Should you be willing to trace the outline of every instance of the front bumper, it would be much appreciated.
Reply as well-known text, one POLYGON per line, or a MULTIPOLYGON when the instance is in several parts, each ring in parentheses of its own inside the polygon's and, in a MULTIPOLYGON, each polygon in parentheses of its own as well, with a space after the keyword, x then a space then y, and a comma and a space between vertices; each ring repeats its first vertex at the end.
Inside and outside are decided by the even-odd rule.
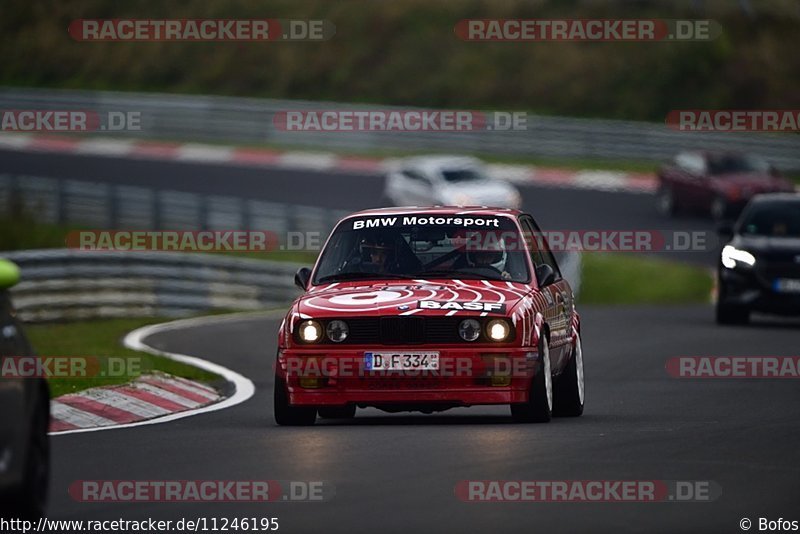
POLYGON ((301 406, 340 406, 351 404, 369 406, 392 405, 441 405, 460 406, 520 403, 527 402, 530 382, 539 366, 538 352, 530 349, 493 347, 447 348, 415 345, 411 347, 381 347, 379 352, 424 352, 437 351, 439 355, 439 371, 369 371, 364 368, 365 352, 376 351, 375 347, 348 347, 296 348, 279 351, 277 373, 286 384, 290 404, 301 406))
MULTIPOLYGON (((776 277, 757 268, 753 269, 741 268, 729 269, 721 267, 718 274, 720 287, 719 302, 723 305, 738 307, 760 312, 783 315, 800 315, 800 292, 780 292, 774 286, 776 277)), ((800 271, 794 275, 794 278, 800 279, 800 271)))

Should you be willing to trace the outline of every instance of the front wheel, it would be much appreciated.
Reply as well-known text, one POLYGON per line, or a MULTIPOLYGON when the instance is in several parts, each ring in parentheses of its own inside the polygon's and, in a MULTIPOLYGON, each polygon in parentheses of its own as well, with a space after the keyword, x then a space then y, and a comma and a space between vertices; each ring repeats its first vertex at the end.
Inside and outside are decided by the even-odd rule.
POLYGON ((524 403, 511 405, 511 413, 514 421, 520 423, 540 423, 549 422, 552 416, 553 398, 552 376, 551 371, 548 341, 542 336, 539 343, 540 364, 531 382, 528 402, 524 403))
POLYGON ((35 520, 45 515, 48 493, 50 457, 48 432, 49 428, 49 396, 45 393, 34 409, 27 446, 24 479, 20 487, 14 488, 11 494, 0 496, 3 500, 0 504, 0 518, 14 517, 27 520, 35 520))
POLYGON ((290 405, 285 381, 281 379, 276 375, 274 385, 274 417, 277 424, 284 426, 301 426, 314 425, 316 418, 316 408, 312 407, 295 407, 290 405))
POLYGON ((748 323, 750 314, 749 310, 746 308, 730 306, 717 303, 716 308, 716 323, 723 325, 743 325, 748 323))
POLYGON ((554 415, 558 416, 575 417, 582 415, 584 408, 585 387, 582 348, 580 334, 576 332, 576 339, 573 351, 573 356, 554 386, 554 415))
POLYGON ((677 210, 676 209, 674 193, 669 186, 662 186, 658 191, 656 197, 656 206, 659 213, 665 216, 671 217, 675 215, 677 210))
POLYGON ((727 292, 725 284, 720 280, 718 283, 716 298, 715 317, 717 324, 724 325, 739 325, 748 324, 750 317, 750 311, 747 307, 725 304, 724 302, 727 292))
POLYGON ((725 198, 721 197, 716 197, 712 202, 710 210, 711 215, 715 222, 721 222, 727 218, 729 214, 729 208, 728 203, 725 198))

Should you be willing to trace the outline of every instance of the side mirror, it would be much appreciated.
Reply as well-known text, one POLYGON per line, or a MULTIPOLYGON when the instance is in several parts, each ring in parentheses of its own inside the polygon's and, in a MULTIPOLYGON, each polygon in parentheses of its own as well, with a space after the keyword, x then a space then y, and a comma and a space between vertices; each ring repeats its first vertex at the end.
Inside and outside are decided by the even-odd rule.
POLYGON ((540 264, 535 268, 535 272, 539 288, 540 287, 545 287, 555 282, 555 273, 551 266, 547 264, 540 264))
POLYGON ((0 290, 5 289, 9 289, 18 283, 20 279, 20 272, 18 266, 14 263, 8 260, 0 259, 0 290))
POLYGON ((294 284, 301 289, 305 291, 308 285, 311 273, 311 269, 305 267, 301 267, 296 273, 294 279, 294 284))

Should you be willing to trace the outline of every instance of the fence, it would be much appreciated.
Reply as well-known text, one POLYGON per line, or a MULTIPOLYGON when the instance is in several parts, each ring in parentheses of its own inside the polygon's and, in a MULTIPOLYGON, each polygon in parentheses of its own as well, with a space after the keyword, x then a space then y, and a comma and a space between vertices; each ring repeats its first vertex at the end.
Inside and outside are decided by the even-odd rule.
POLYGON ((183 316, 210 310, 260 310, 286 306, 299 292, 293 285, 293 276, 299 265, 289 263, 201 254, 162 252, 86 252, 64 249, 52 249, 2 253, 4 257, 18 264, 21 270, 21 282, 11 290, 21 320, 28 322, 105 317, 166 317, 183 316))
POLYGON ((784 169, 800 169, 800 136, 756 133, 698 133, 671 131, 663 124, 626 121, 567 118, 529 115, 526 131, 433 132, 289 132, 274 128, 273 118, 280 111, 297 110, 411 109, 388 106, 358 106, 336 103, 183 95, 4 88, 0 91, 0 109, 69 109, 92 110, 102 114, 109 111, 133 111, 141 114, 141 131, 118 132, 114 135, 230 143, 268 143, 278 145, 319 149, 380 150, 430 150, 560 158, 663 160, 684 149, 724 149, 758 153, 784 169))
POLYGON ((230 196, 209 195, 132 186, 33 176, 0 175, 0 212, 13 213, 20 211, 35 214, 38 222, 65 225, 79 225, 91 228, 153 230, 167 229, 172 230, 268 230, 284 236, 291 232, 316 232, 327 233, 347 211, 319 207, 291 205, 230 196))

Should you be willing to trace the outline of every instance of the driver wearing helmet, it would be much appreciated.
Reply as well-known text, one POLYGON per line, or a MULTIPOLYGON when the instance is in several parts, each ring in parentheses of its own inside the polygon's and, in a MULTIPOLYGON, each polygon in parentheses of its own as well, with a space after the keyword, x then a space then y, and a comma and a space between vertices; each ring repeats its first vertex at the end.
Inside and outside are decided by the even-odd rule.
POLYGON ((364 238, 360 243, 359 248, 361 256, 361 260, 359 265, 361 272, 375 273, 379 274, 393 272, 394 252, 394 247, 390 240, 380 236, 364 238))
POLYGON ((466 252, 466 261, 468 265, 472 267, 493 269, 500 273, 503 280, 511 280, 511 276, 506 270, 507 254, 505 244, 503 238, 491 243, 482 243, 480 247, 466 252))

